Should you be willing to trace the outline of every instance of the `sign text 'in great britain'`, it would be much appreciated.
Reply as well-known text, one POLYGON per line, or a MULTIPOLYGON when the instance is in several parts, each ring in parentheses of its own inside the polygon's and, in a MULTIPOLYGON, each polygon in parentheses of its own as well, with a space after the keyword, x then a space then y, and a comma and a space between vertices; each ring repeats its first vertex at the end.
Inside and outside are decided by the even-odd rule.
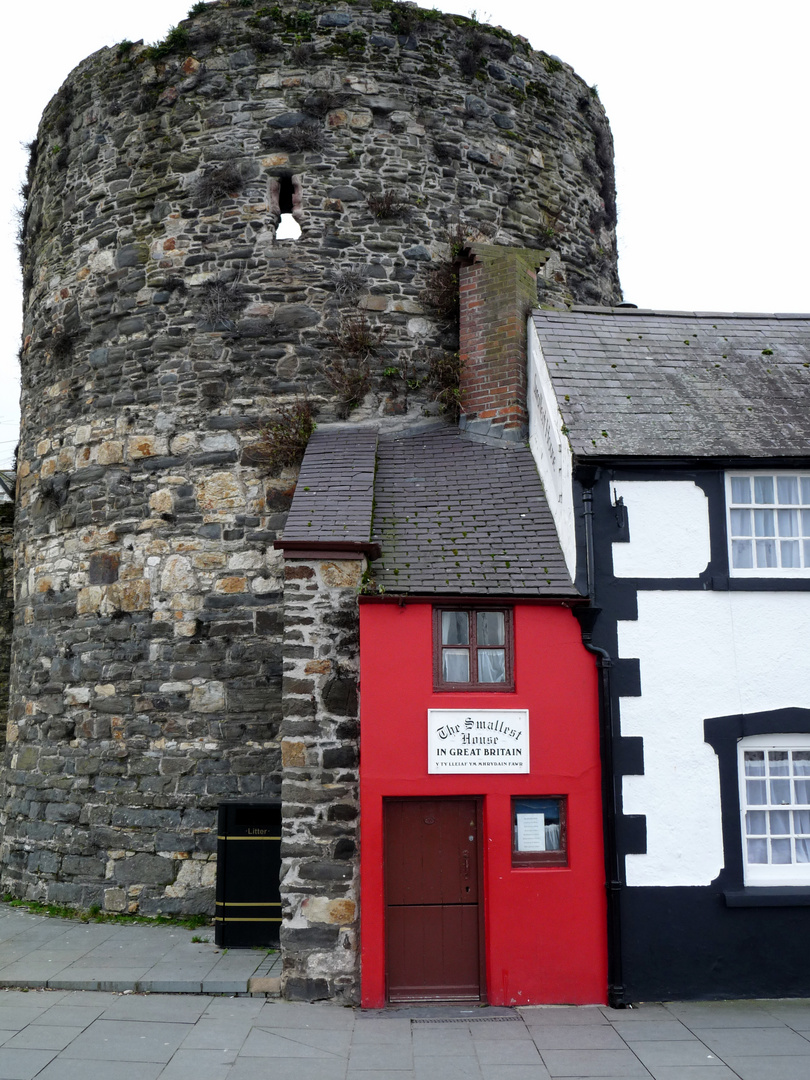
POLYGON ((430 709, 428 713, 428 770, 430 774, 452 772, 485 772, 526 773, 530 772, 529 751, 529 723, 528 710, 430 709))

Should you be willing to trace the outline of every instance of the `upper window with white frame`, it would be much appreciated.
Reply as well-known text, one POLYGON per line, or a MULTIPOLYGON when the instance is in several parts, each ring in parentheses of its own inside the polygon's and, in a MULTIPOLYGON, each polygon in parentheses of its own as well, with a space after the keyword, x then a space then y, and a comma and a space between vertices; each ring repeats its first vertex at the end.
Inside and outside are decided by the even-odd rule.
POLYGON ((746 885, 769 886, 810 885, 810 735, 756 736, 741 739, 738 745, 744 877, 746 885))
POLYGON ((810 576, 810 473, 788 472, 727 474, 726 485, 730 550, 730 574, 737 576, 810 576))

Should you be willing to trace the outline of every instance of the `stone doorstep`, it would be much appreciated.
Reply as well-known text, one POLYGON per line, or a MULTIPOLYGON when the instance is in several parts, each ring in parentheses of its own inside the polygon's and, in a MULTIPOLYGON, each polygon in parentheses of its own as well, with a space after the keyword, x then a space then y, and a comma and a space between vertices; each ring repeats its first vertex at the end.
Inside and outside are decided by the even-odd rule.
POLYGON ((258 977, 254 976, 248 980, 248 991, 251 995, 262 996, 272 996, 276 997, 280 996, 280 988, 281 980, 279 976, 272 976, 258 977))

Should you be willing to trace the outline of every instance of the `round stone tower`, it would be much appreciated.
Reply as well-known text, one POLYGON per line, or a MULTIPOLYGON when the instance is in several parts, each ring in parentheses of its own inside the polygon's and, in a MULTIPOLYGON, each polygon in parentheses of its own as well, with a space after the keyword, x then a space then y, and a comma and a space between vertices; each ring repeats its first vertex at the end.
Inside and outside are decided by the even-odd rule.
POLYGON ((540 304, 618 303, 612 139, 597 95, 564 64, 501 29, 387 0, 340 2, 222 0, 201 5, 157 47, 125 42, 92 55, 72 73, 47 108, 32 148, 24 234, 25 309, 16 547, 16 620, 3 811, 2 888, 18 896, 141 913, 213 910, 216 805, 224 798, 271 796, 280 791, 279 727, 282 714, 282 565, 275 547, 295 483, 295 449, 307 420, 405 424, 436 408, 435 359, 459 348, 442 272, 459 248, 475 240, 538 250, 540 304), (276 237, 285 213, 301 226, 297 240, 276 237))

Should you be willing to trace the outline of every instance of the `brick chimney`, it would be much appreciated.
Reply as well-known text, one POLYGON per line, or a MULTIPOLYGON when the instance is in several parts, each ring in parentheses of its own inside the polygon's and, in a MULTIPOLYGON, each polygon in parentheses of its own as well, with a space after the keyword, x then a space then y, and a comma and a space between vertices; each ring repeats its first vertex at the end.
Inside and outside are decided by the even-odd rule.
POLYGON ((546 252, 519 248, 474 244, 469 249, 470 261, 459 268, 460 310, 460 357, 462 362, 459 426, 463 429, 516 442, 525 440, 527 433, 527 355, 526 322, 529 311, 538 306, 537 271, 547 256, 546 252))

